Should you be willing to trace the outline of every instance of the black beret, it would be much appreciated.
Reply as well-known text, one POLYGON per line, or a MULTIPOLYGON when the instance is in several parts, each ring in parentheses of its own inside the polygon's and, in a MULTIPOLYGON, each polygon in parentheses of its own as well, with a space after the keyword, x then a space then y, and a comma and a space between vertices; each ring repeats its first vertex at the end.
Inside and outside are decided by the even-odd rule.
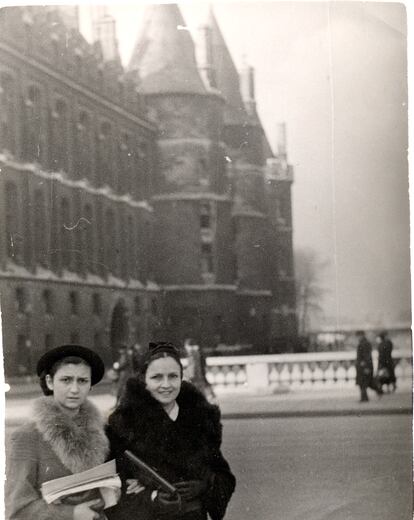
POLYGON ((105 367, 101 357, 88 348, 79 345, 69 344, 67 345, 63 345, 50 350, 43 355, 39 360, 37 364, 37 374, 39 377, 43 374, 47 374, 55 363, 64 358, 74 356, 83 359, 91 368, 91 385, 97 384, 102 378, 105 372, 105 367))

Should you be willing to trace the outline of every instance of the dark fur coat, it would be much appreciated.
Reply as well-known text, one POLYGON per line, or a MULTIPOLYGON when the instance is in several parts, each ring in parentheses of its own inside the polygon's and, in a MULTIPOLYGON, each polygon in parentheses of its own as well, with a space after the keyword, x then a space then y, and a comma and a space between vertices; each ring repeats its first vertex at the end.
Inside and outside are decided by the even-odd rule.
MULTIPOLYGON (((206 518, 207 511, 213 520, 219 520, 224 517, 225 510, 235 486, 235 479, 220 450, 222 435, 219 407, 209 403, 201 393, 191 383, 183 382, 177 401, 179 408, 179 413, 176 421, 172 421, 157 400, 153 398, 138 379, 129 379, 126 391, 118 407, 110 417, 107 433, 110 440, 113 454, 117 459, 119 470, 122 478, 140 478, 122 455, 125 449, 129 449, 172 483, 189 480, 205 480, 209 482, 208 489, 202 498, 204 515, 199 518, 206 518)), ((118 520, 132 520, 136 517, 142 520, 157 518, 151 511, 139 506, 137 498, 133 507, 131 498, 131 514, 124 513, 109 517, 118 520)), ((122 503, 118 509, 126 508, 126 497, 121 499, 122 503)), ((147 488, 151 488, 151 483, 143 481, 147 488)))

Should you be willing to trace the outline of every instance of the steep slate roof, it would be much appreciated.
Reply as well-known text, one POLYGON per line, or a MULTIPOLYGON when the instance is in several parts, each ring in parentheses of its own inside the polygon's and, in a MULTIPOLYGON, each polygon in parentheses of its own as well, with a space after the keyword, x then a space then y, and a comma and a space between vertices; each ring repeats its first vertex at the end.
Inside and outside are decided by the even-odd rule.
POLYGON ((185 23, 177 4, 154 4, 147 7, 142 31, 135 46, 128 68, 130 70, 138 70, 141 79, 140 90, 144 93, 205 93, 206 90, 199 74, 195 57, 193 41, 188 30, 179 29, 180 26, 184 27, 185 23))
POLYGON ((225 98, 226 102, 224 117, 224 121, 226 125, 242 125, 248 118, 240 92, 239 74, 236 68, 212 10, 210 7, 208 18, 206 25, 211 28, 212 48, 212 63, 216 76, 217 88, 225 98))

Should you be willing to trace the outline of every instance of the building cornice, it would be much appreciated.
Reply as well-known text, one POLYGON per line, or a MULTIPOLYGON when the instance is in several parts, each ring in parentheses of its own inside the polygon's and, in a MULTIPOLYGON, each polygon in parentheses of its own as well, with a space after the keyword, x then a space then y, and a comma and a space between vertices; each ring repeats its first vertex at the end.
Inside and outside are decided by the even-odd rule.
POLYGON ((262 290, 246 289, 242 289, 237 291, 237 295, 240 296, 245 296, 264 297, 272 297, 272 292, 269 290, 262 290))
POLYGON ((75 180, 67 178, 63 172, 50 172, 44 171, 37 163, 24 163, 15 161, 4 154, 0 154, 0 162, 7 166, 21 172, 28 171, 39 177, 52 181, 56 181, 65 186, 71 187, 75 189, 80 189, 93 195, 104 197, 112 201, 122 203, 134 208, 139 208, 150 212, 154 211, 152 207, 146 200, 140 201, 134 200, 128 195, 117 195, 110 187, 106 185, 98 188, 91 185, 87 179, 75 180))
POLYGON ((231 198, 227 195, 223 195, 210 192, 200 193, 189 193, 179 192, 177 193, 172 193, 155 195, 151 197, 151 201, 157 202, 162 201, 195 200, 206 200, 226 202, 231 202, 231 198))
POLYGON ((35 273, 29 271, 22 266, 9 266, 9 269, 0 269, 0 279, 7 280, 39 282, 66 284, 71 286, 76 285, 109 289, 119 289, 131 291, 160 292, 161 288, 153 282, 149 282, 144 284, 138 280, 131 279, 127 281, 109 275, 107 280, 96 275, 88 274, 84 278, 73 272, 65 271, 63 275, 59 277, 56 273, 44 268, 37 268, 35 273))
POLYGON ((161 288, 168 292, 175 292, 194 291, 198 292, 211 291, 217 291, 236 292, 237 288, 237 285, 223 284, 183 284, 181 285, 162 285, 161 288))

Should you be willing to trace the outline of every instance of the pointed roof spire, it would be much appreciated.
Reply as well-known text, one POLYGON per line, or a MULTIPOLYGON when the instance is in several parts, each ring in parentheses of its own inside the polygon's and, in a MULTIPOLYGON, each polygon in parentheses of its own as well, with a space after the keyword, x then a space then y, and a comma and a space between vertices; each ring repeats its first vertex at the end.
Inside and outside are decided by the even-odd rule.
POLYGON ((240 91, 239 75, 217 22, 212 7, 210 7, 206 25, 210 27, 211 31, 210 35, 211 43, 211 59, 214 69, 217 88, 222 94, 226 101, 226 105, 224 118, 225 124, 242 124, 247 120, 247 116, 240 91))
POLYGON ((154 4, 147 7, 144 20, 142 32, 138 38, 128 68, 130 70, 138 70, 141 79, 140 90, 145 93, 205 93, 206 91, 198 71, 195 57, 194 44, 177 4, 154 4))

